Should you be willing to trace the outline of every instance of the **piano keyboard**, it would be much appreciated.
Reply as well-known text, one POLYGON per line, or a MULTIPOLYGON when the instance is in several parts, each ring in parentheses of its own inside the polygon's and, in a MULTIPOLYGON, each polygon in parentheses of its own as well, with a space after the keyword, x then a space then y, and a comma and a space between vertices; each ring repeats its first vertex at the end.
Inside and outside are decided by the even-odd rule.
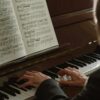
MULTIPOLYGON (((54 79, 58 79, 59 77, 60 76, 56 73, 61 69, 66 68, 70 66, 70 67, 74 67, 78 69, 83 73, 87 75, 88 75, 100 68, 100 54, 94 53, 90 53, 92 54, 87 54, 83 56, 78 57, 69 61, 65 61, 64 63, 57 65, 47 70, 43 71, 43 73, 50 76, 54 79)), ((0 100, 33 100, 34 95, 36 90, 36 88, 32 87, 27 87, 27 89, 23 89, 19 88, 16 84, 21 84, 25 82, 26 81, 22 81, 18 83, 16 83, 17 78, 16 80, 16 78, 12 78, 8 79, 8 80, 4 82, 3 86, 0 87, 0 100)))
POLYGON ((13 77, 4 82, 3 86, 0 87, 0 100, 33 100, 36 89, 37 88, 32 87, 28 87, 25 89, 18 87, 18 85, 22 84, 26 81, 24 80, 22 80, 18 82, 15 80, 19 79, 17 77, 13 77))
POLYGON ((18 91, 19 89, 20 93, 21 94, 17 94, 16 92, 16 96, 11 95, 7 93, 3 92, 5 94, 1 94, 2 92, 0 94, 0 100, 33 100, 34 97, 33 97, 35 93, 36 89, 28 90, 29 91, 24 91, 20 89, 17 88, 18 91), (5 95, 5 96, 4 97, 4 95, 5 95))

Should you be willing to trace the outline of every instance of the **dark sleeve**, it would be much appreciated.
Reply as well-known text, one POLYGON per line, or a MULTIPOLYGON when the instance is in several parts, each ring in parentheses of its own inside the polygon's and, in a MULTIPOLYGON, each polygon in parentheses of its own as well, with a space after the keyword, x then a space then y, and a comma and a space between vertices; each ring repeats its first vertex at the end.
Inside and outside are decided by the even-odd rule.
POLYGON ((73 100, 100 100, 100 68, 99 70, 93 73, 90 77, 86 86, 82 91, 82 92, 72 99, 73 100))
POLYGON ((64 93, 55 80, 51 79, 44 81, 38 88, 36 92, 36 95, 35 95, 37 99, 38 100, 69 100, 68 96, 64 93))

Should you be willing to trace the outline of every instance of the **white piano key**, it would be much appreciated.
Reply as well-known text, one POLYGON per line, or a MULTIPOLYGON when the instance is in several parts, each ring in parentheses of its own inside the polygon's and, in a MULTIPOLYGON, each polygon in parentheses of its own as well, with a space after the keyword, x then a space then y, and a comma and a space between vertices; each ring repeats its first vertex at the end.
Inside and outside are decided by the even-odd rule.
POLYGON ((85 65, 87 66, 81 67, 79 68, 80 72, 85 73, 83 74, 88 75, 99 69, 100 69, 100 60, 97 60, 96 62, 89 64, 85 65))

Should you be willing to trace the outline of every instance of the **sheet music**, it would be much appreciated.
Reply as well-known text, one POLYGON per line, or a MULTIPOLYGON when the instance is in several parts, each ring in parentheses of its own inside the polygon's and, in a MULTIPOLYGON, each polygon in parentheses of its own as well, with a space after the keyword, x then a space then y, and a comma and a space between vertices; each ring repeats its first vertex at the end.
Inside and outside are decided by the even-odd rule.
POLYGON ((46 4, 46 0, 12 0, 13 3, 16 11, 15 11, 18 18, 19 23, 20 25, 20 29, 22 33, 23 41, 24 39, 26 49, 28 54, 29 54, 40 51, 50 48, 57 46, 58 46, 58 42, 56 37, 55 34, 52 24, 49 14, 48 9, 46 4))
POLYGON ((2 64, 9 61, 16 59, 25 55, 25 50, 23 45, 22 40, 19 29, 18 30, 18 26, 16 20, 16 19, 13 8, 12 9, 12 5, 11 0, 0 0, 0 64, 2 64))

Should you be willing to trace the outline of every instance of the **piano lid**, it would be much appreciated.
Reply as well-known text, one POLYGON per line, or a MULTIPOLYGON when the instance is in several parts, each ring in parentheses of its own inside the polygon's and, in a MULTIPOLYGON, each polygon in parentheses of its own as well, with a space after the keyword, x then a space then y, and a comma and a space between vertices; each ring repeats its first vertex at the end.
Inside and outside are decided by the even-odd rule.
POLYGON ((61 62, 66 59, 67 60, 80 55, 90 52, 94 51, 97 45, 97 38, 96 33, 95 24, 93 20, 93 4, 92 0, 47 0, 48 8, 49 6, 50 13, 53 23, 55 30, 59 43, 60 47, 56 50, 49 52, 40 56, 32 57, 27 59, 21 60, 17 60, 17 62, 9 64, 10 65, 5 65, 0 68, 0 76, 13 72, 17 70, 30 69, 30 68, 43 70, 44 69, 48 67, 52 66, 61 62))

